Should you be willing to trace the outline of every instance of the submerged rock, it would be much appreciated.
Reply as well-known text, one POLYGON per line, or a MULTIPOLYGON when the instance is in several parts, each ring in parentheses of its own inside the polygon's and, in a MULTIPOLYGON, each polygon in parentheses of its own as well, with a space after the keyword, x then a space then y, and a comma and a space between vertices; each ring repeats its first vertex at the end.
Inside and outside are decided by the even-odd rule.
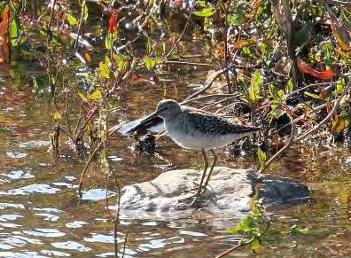
POLYGON ((150 181, 126 186, 122 189, 122 194, 120 202, 121 212, 129 217, 141 218, 150 217, 181 217, 200 212, 204 212, 211 215, 230 214, 239 217, 245 215, 249 208, 251 197, 257 192, 258 196, 263 199, 263 203, 294 203, 308 200, 310 196, 310 192, 308 187, 289 178, 267 175, 258 176, 254 171, 243 169, 233 169, 225 167, 216 167, 213 172, 209 185, 200 202, 197 203, 195 208, 191 203, 202 174, 202 170, 186 169, 168 171, 161 174, 156 178, 150 181))

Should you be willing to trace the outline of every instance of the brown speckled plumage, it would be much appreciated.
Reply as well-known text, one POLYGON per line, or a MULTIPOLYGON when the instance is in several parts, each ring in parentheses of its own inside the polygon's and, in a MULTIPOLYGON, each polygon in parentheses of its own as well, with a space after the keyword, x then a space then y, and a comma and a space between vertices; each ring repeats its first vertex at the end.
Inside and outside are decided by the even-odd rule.
POLYGON ((200 132, 204 134, 215 135, 238 134, 243 134, 251 132, 255 132, 261 129, 257 127, 235 124, 224 118, 220 116, 207 112, 197 109, 186 106, 182 106, 182 114, 181 123, 185 123, 187 128, 200 132))

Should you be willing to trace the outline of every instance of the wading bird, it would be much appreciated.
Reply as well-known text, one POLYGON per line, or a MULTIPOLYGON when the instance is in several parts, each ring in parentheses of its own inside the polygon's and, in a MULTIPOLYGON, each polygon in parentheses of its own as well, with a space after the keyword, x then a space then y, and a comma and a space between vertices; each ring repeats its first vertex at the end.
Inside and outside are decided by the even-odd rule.
POLYGON ((217 159, 214 149, 223 147, 231 143, 235 140, 239 139, 254 133, 260 130, 260 128, 256 127, 235 124, 216 114, 211 113, 180 104, 176 101, 171 99, 160 100, 155 111, 155 112, 141 120, 138 125, 128 131, 127 133, 131 133, 137 130, 157 117, 159 117, 163 119, 166 131, 169 137, 180 146, 188 149, 201 150, 202 152, 205 167, 195 196, 196 197, 195 201, 206 188, 210 179, 214 167, 217 159), (209 164, 206 154, 206 151, 210 151, 213 156, 213 161, 208 174, 207 172, 209 164))

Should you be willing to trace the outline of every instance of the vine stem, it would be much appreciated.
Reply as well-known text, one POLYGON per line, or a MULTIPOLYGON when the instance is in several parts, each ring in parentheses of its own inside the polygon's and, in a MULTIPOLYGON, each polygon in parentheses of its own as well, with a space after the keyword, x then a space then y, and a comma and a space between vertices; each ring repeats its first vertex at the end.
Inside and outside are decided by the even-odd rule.
POLYGON ((252 238, 249 240, 244 242, 243 240, 239 241, 240 242, 236 245, 226 250, 220 254, 214 257, 217 258, 221 258, 225 256, 235 250, 239 248, 240 247, 247 245, 254 241, 254 238, 252 238))

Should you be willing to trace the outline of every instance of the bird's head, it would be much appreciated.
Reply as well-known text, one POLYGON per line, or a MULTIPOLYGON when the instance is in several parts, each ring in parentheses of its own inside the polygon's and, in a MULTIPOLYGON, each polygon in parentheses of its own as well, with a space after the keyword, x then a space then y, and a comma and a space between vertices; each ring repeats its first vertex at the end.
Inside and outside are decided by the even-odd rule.
POLYGON ((155 112, 145 117, 139 121, 137 125, 130 129, 126 132, 127 134, 132 133, 148 125, 154 121, 158 118, 161 118, 165 120, 171 119, 178 115, 178 114, 182 112, 181 106, 180 105, 177 101, 170 99, 166 99, 160 101, 157 106, 155 112))
POLYGON ((172 99, 166 99, 159 102, 156 108, 156 111, 151 115, 160 117, 164 119, 171 118, 175 116, 181 112, 181 107, 178 102, 172 99))

